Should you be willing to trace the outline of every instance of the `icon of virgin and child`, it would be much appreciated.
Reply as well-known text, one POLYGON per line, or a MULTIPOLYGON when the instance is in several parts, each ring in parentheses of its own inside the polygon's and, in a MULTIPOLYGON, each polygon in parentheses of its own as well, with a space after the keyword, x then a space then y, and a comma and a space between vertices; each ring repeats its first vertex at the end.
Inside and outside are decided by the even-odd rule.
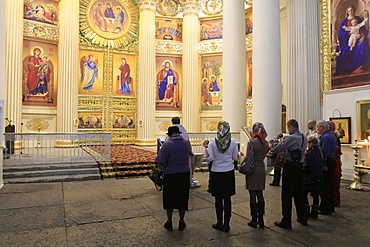
POLYGON ((25 77, 26 81, 27 89, 26 95, 30 96, 46 96, 50 93, 48 91, 52 73, 52 64, 47 55, 41 56, 41 49, 37 47, 33 49, 33 55, 26 58, 24 67, 26 71, 25 77))

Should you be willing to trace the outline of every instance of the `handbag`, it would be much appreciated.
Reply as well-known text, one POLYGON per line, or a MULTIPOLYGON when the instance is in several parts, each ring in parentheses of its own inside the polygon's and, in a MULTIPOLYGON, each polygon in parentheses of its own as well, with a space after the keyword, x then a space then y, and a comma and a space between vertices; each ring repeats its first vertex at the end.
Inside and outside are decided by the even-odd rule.
POLYGON ((164 181, 164 166, 160 164, 156 164, 153 168, 149 176, 149 177, 153 182, 157 190, 160 191, 163 189, 164 181))
POLYGON ((254 149, 252 145, 252 142, 250 142, 250 151, 248 155, 242 162, 239 168, 239 172, 246 175, 251 174, 253 172, 254 164, 254 149))

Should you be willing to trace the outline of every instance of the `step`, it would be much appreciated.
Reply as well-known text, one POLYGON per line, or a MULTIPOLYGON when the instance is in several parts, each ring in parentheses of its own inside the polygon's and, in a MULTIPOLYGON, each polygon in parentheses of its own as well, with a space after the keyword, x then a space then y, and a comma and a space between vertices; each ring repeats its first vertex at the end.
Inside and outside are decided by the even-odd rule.
POLYGON ((40 177, 44 177, 63 176, 74 175, 91 174, 96 175, 94 174, 99 174, 99 169, 97 168, 86 168, 84 169, 67 169, 47 170, 38 170, 26 171, 8 172, 4 172, 3 175, 4 179, 13 178, 21 178, 40 177))
POLYGON ((61 182, 75 181, 96 180, 101 180, 101 178, 100 174, 79 174, 77 175, 69 175, 53 176, 37 177, 17 178, 5 179, 4 177, 4 182, 5 184, 26 183, 40 183, 61 182))
POLYGON ((70 163, 68 164, 42 164, 22 165, 4 165, 3 168, 4 173, 7 172, 29 171, 46 170, 55 170, 62 169, 60 170, 71 169, 94 168, 98 168, 98 164, 96 163, 70 163))

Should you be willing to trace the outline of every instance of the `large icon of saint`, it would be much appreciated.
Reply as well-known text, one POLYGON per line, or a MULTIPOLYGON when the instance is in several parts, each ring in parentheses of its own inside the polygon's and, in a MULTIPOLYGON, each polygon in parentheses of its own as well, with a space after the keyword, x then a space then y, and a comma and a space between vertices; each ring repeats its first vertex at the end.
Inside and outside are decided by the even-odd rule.
POLYGON ((86 56, 82 56, 80 60, 80 68, 81 76, 80 81, 81 85, 85 80, 85 83, 83 87, 83 90, 92 91, 95 82, 98 78, 98 59, 94 60, 94 58, 93 54, 89 54, 87 59, 86 60, 86 56))
POLYGON ((179 108, 178 97, 179 93, 178 84, 178 76, 176 72, 171 68, 172 66, 172 61, 168 60, 166 60, 161 64, 163 65, 163 69, 161 69, 157 75, 157 106, 161 105, 166 106, 164 105, 169 105, 174 108, 179 108))

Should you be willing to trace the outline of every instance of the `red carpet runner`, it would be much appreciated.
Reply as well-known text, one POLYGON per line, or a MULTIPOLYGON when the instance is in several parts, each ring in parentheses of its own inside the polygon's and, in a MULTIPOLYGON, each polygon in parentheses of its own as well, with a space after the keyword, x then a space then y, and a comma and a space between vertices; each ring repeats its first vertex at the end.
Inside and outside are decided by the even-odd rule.
POLYGON ((100 169, 101 174, 103 178, 111 177, 122 178, 130 177, 143 176, 149 175, 155 163, 154 162, 157 154, 155 150, 152 150, 131 145, 121 144, 117 145, 111 145, 111 163, 109 164, 103 162, 99 163, 100 169))

